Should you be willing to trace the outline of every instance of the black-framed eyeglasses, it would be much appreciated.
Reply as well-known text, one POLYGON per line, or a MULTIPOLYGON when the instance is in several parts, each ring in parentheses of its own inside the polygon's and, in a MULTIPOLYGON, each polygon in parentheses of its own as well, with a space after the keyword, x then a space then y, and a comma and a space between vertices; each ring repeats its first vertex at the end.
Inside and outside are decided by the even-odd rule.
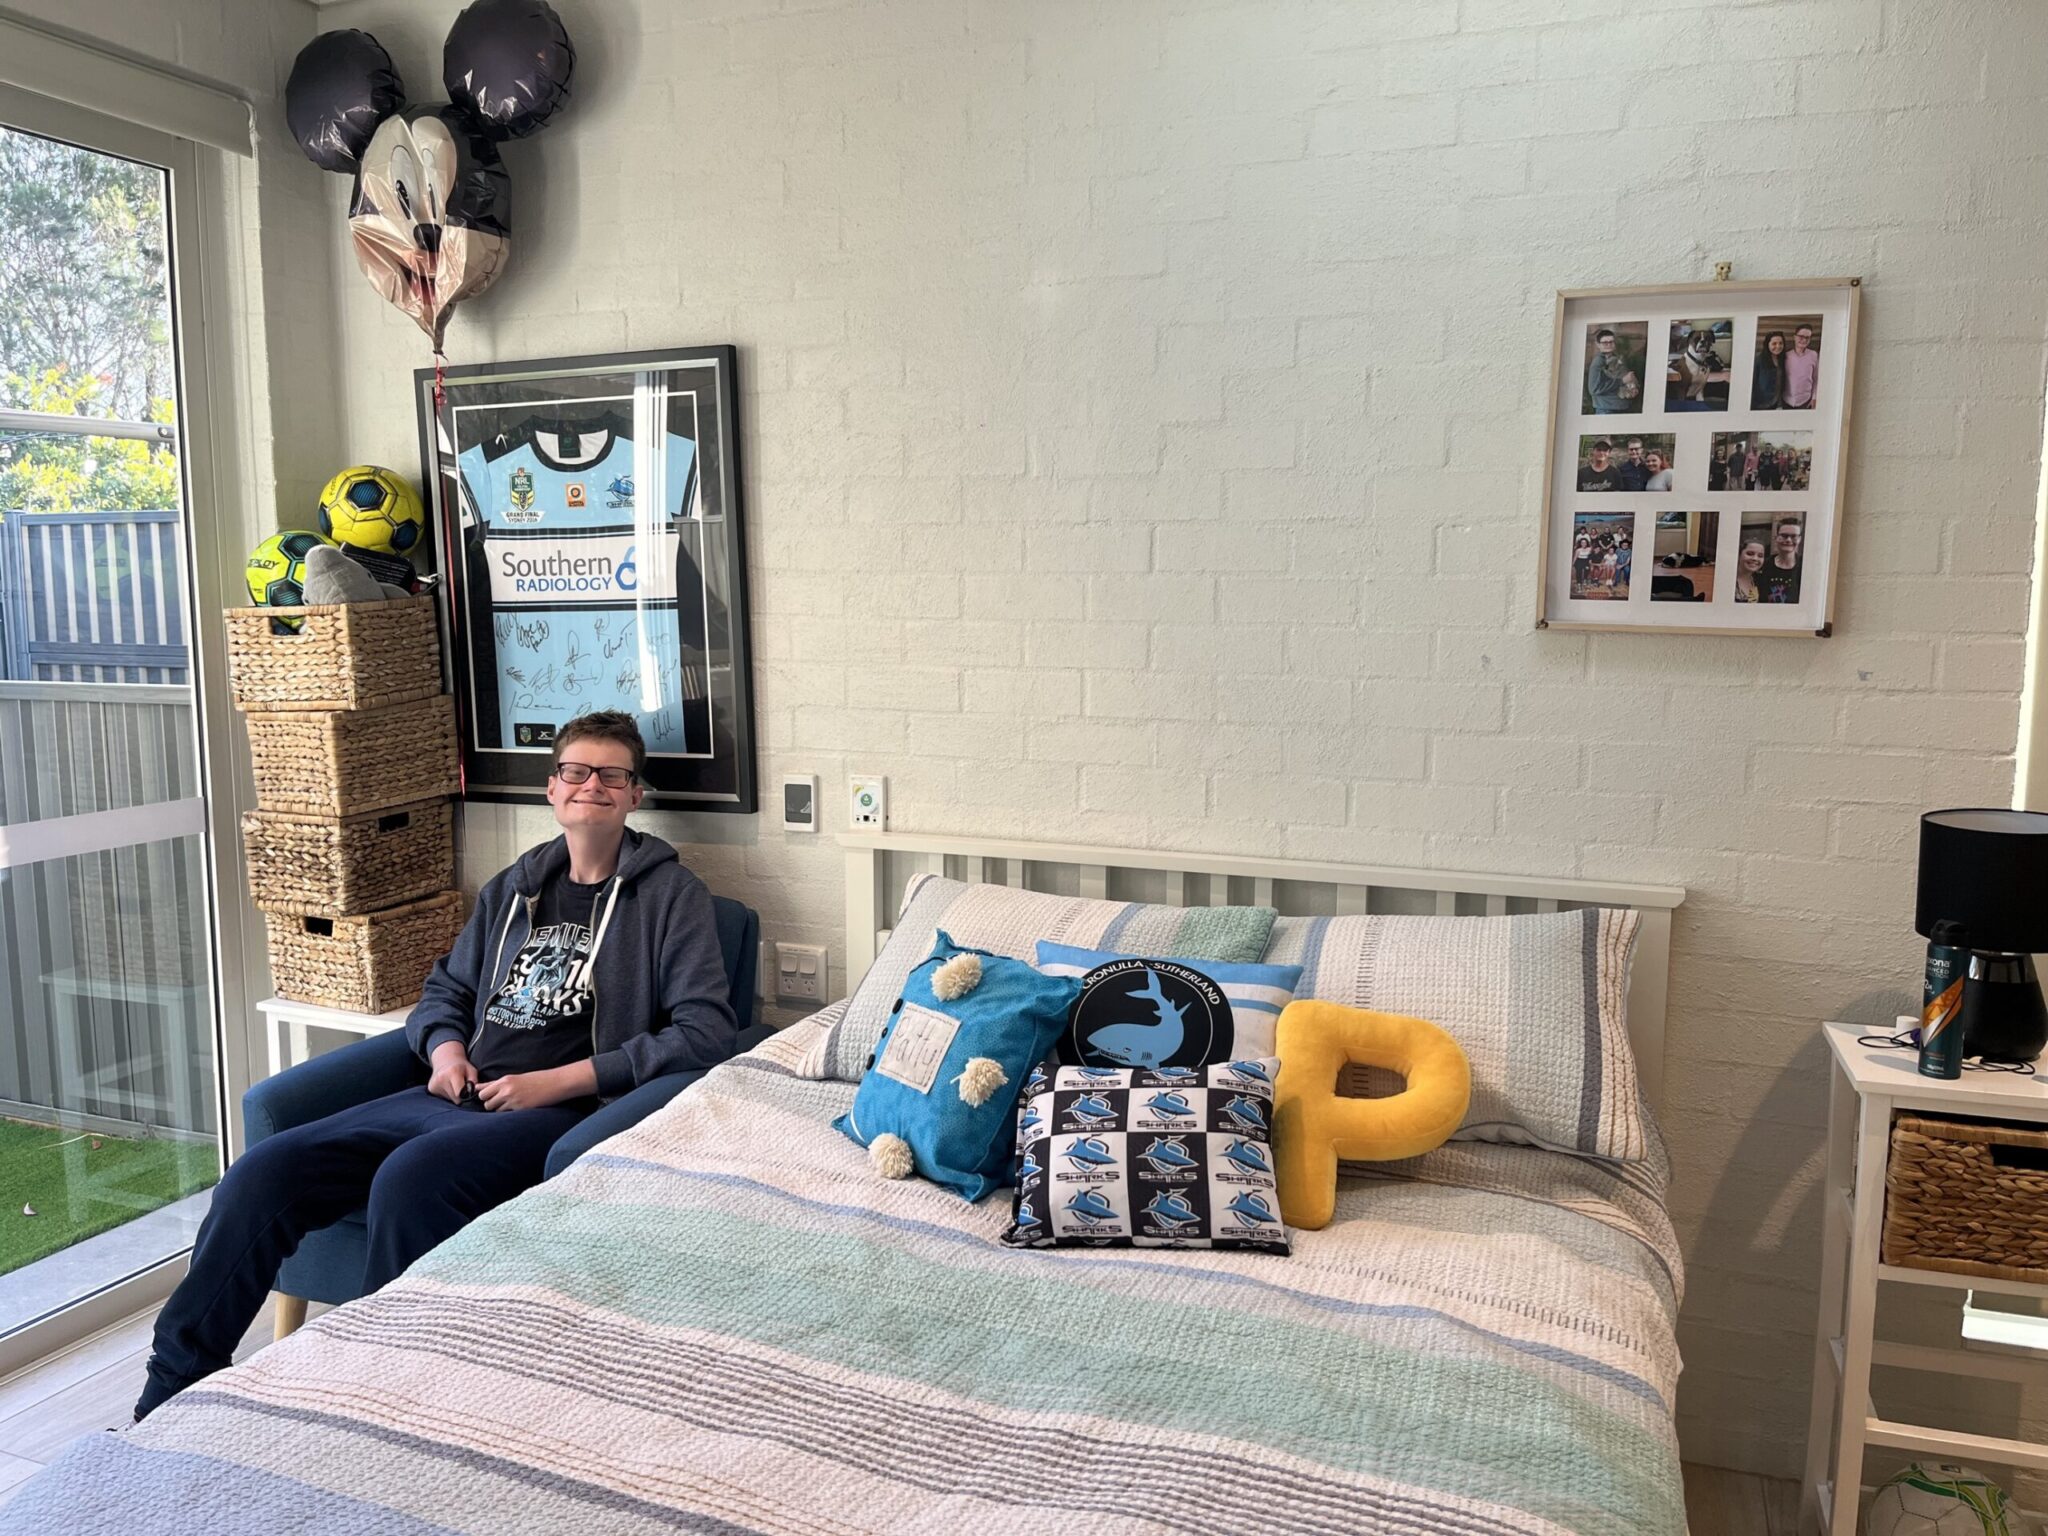
POLYGON ((578 786, 588 782, 594 773, 603 786, 610 789, 622 789, 634 784, 635 776, 631 769, 613 766, 598 768, 586 763, 568 761, 557 763, 552 771, 567 785, 578 786))

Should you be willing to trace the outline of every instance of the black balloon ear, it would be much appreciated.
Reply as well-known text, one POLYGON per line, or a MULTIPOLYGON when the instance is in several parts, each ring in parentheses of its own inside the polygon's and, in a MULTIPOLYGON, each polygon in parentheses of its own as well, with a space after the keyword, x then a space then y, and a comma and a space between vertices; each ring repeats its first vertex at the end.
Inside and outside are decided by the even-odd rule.
POLYGON ((404 105, 404 86, 388 54, 372 35, 360 30, 338 30, 320 34, 298 53, 285 88, 286 115, 290 131, 310 160, 322 169, 346 174, 356 172, 358 163, 379 122, 404 105))
POLYGON ((576 52, 555 10, 544 0, 475 0, 455 18, 444 46, 444 84, 451 100, 468 111, 492 138, 501 140, 529 135, 541 129, 567 101, 576 52))

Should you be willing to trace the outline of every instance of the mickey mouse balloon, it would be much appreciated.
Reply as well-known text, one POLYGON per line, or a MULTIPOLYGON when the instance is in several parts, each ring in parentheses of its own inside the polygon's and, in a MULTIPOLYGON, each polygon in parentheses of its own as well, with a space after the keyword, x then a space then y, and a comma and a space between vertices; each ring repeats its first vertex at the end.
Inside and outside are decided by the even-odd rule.
POLYGON ((576 55, 561 22, 546 0, 475 0, 453 22, 445 45, 443 84, 452 100, 465 102, 495 139, 523 137, 540 130, 566 101, 576 55))
POLYGON ((444 46, 443 73, 452 101, 406 108, 402 84, 385 50, 366 32, 322 33, 299 54, 286 86, 287 121, 308 157, 324 169, 355 174, 348 221, 357 261, 378 291, 425 330, 438 354, 455 305, 487 288, 506 266, 510 237, 509 181, 495 142, 539 131, 566 100, 575 51, 547 0, 477 0, 456 19, 444 46))
POLYGON ((448 320, 458 302, 487 289, 504 268, 509 252, 509 180, 496 148, 460 106, 443 104, 407 108, 382 121, 361 158, 348 218, 358 264, 384 299, 415 320, 441 352, 448 320))

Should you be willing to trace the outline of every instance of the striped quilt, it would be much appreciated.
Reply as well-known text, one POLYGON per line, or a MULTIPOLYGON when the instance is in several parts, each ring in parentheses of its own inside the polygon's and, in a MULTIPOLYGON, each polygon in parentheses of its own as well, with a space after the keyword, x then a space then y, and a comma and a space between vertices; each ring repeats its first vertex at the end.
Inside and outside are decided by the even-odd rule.
POLYGON ((1685 1529, 1675 1432, 1677 1262, 1655 1162, 1621 1169, 1533 1149, 1459 1143, 1406 1165, 1348 1175, 1330 1228, 1298 1235, 1294 1258, 1205 1251, 1010 1251, 997 1242, 1008 1211, 1001 1197, 971 1207, 926 1183, 876 1180, 863 1153, 829 1127, 855 1085, 799 1076, 803 1039, 784 1038, 720 1069, 649 1120, 463 1232, 380 1293, 342 1308, 190 1391, 135 1429, 86 1437, 0 1511, 0 1532, 379 1533, 781 1532, 831 1536, 868 1532, 1558 1533, 1671 1534, 1685 1529))

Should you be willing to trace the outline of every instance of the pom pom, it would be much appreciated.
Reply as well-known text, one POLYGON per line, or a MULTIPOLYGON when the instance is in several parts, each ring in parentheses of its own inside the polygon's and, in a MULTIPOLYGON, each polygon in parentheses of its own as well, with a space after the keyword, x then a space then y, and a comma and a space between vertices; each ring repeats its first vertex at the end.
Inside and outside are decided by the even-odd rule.
POLYGON ((895 1134, 885 1133, 876 1137, 868 1149, 871 1163, 877 1173, 885 1179, 898 1180, 908 1178, 914 1170, 913 1154, 907 1142, 895 1134))
POLYGON ((932 983, 934 995, 942 1001, 952 1001, 974 990, 982 980, 982 965, 980 956, 972 953, 961 953, 942 963, 934 973, 932 983))
POLYGON ((986 1103, 997 1089, 1007 1084, 1008 1079, 997 1060, 985 1057, 975 1057, 969 1059, 962 1074, 955 1080, 961 1100, 972 1107, 978 1107, 986 1103))

